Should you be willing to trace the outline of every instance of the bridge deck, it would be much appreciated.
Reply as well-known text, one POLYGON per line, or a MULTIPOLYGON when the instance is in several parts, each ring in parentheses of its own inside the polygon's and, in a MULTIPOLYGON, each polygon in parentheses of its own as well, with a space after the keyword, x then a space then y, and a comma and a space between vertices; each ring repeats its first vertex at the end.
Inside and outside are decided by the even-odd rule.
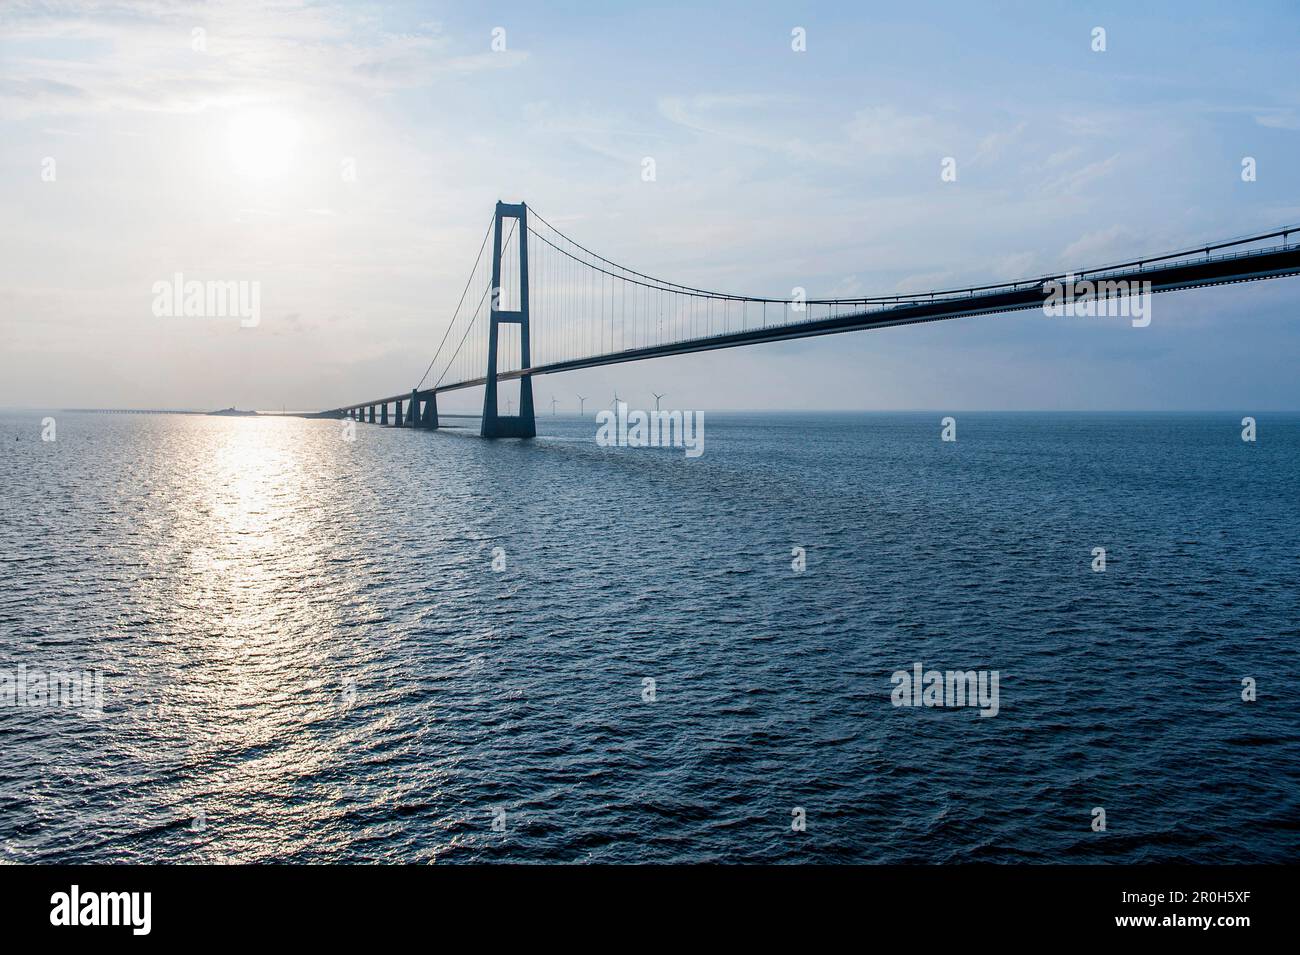
MULTIPOLYGON (((1049 282, 1068 279, 1063 275, 1026 282, 976 288, 957 293, 928 293, 893 304, 868 307, 843 315, 785 323, 613 352, 498 373, 499 380, 543 375, 627 362, 755 344, 1044 307, 1049 295, 1049 282)), ((1259 250, 1105 271, 1083 272, 1067 276, 1075 281, 1151 282, 1150 291, 1155 293, 1300 275, 1300 245, 1283 245, 1259 250)), ((486 385, 483 377, 415 392, 422 401, 431 395, 486 385)), ((347 405, 321 414, 334 415, 358 408, 410 399, 409 392, 347 405)), ((1100 298, 1125 298, 1127 294, 1096 296, 1100 298)))

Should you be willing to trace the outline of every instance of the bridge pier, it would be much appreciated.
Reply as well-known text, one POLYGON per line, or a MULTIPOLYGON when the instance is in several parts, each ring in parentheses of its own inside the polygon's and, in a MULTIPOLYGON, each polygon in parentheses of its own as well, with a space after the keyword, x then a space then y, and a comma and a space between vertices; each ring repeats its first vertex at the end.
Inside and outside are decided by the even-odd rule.
POLYGON ((398 428, 403 427, 403 403, 401 399, 397 399, 394 403, 395 407, 395 413, 394 426, 398 428))
POLYGON ((388 419, 388 402, 383 402, 380 406, 380 424, 383 426, 387 426, 389 422, 388 419))
POLYGON ((481 436, 485 438, 513 437, 532 438, 536 433, 531 375, 520 377, 520 406, 518 415, 506 416, 498 414, 497 378, 498 368, 498 328, 501 323, 514 323, 520 325, 521 368, 531 368, 529 329, 529 290, 527 240, 528 236, 526 203, 509 204, 498 201, 495 214, 491 288, 497 292, 491 296, 488 353, 488 363, 481 429, 481 436), (519 307, 517 311, 500 310, 501 256, 503 239, 502 226, 505 217, 517 219, 519 262, 519 307))
POLYGON ((422 420, 422 427, 429 429, 438 429, 439 427, 436 392, 431 392, 425 402, 422 420))

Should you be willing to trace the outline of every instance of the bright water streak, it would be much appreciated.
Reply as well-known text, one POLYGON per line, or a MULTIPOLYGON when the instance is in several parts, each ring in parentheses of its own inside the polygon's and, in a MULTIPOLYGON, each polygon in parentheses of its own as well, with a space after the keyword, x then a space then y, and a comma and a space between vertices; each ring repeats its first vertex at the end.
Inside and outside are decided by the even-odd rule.
POLYGON ((57 441, 41 442, 39 415, 0 415, 0 668, 104 669, 108 696, 102 718, 68 709, 0 708, 0 857, 12 861, 924 861, 1294 861, 1300 840, 1296 680, 1300 566, 1300 418, 1261 414, 1259 441, 1242 443, 1238 415, 960 415, 957 443, 940 442, 939 414, 707 416, 706 452, 596 448, 593 423, 542 417, 532 444, 359 426, 351 444, 334 421, 66 414, 57 416, 57 441), (890 674, 918 662, 937 669, 998 669, 1001 713, 891 707, 890 674), (792 546, 807 547, 807 572, 791 571, 792 546), (1108 549, 1106 573, 1091 572, 1093 546, 1108 549), (1259 701, 1240 700, 1244 676, 1258 680, 1259 701), (807 810, 807 832, 791 832, 792 808, 807 810), (1095 806, 1107 810, 1107 832, 1090 830, 1095 806), (492 572, 493 547, 505 548, 506 572, 492 572), (505 809, 506 832, 492 831, 495 809, 505 809))

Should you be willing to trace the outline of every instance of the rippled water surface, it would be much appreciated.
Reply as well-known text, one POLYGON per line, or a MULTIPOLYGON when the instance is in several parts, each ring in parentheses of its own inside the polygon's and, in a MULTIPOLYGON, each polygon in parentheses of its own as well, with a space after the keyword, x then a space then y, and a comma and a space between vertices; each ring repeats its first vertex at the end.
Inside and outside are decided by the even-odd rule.
POLYGON ((1300 753, 1295 685, 1300 676, 1300 417, 1259 414, 1259 441, 1241 441, 1240 415, 958 415, 958 442, 940 442, 939 414, 708 416, 704 457, 688 461, 681 451, 597 448, 592 422, 541 417, 533 443, 359 426, 352 443, 333 420, 57 414, 57 441, 42 442, 40 415, 0 414, 0 670, 102 669, 106 709, 0 707, 0 858, 14 862, 843 861, 1294 861, 1300 846, 1300 753), (893 708, 890 675, 917 662, 934 669, 997 669, 1001 711, 987 719, 971 709, 893 708), (1257 680, 1259 700, 1242 702, 1242 677, 1257 680), (807 571, 792 572, 793 546, 807 548, 807 571), (1091 572, 1095 546, 1108 550, 1106 573, 1091 572), (1107 831, 1092 832, 1093 807, 1106 809, 1107 831), (793 808, 806 810, 807 831, 791 831, 793 808))

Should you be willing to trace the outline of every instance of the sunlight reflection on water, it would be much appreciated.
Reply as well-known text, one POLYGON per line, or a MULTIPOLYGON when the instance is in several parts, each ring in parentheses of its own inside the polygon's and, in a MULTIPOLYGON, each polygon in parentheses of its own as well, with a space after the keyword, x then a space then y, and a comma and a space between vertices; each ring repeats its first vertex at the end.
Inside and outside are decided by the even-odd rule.
POLYGON ((1296 668, 1295 517, 1300 420, 1272 418, 1266 443, 1243 454, 1230 416, 963 416, 961 443, 941 445, 933 415, 717 417, 703 458, 689 462, 679 452, 596 448, 590 422, 539 419, 547 433, 531 444, 361 426, 350 443, 330 420, 65 415, 55 444, 39 442, 39 416, 2 416, 6 502, 0 534, 6 662, 103 668, 111 697, 102 718, 60 709, 0 711, 0 860, 27 861, 817 860, 821 861, 1096 860, 1281 858, 1294 851, 1295 786, 1282 775, 1240 775, 1241 752, 1283 766, 1298 744, 1293 721, 1262 707, 1245 713, 1232 690, 1243 672, 1274 683, 1296 668), (892 710, 888 673, 915 660, 1003 670, 1003 708, 995 720, 892 710), (1089 839, 1087 808, 1106 799, 1127 828, 1102 842, 1089 839), (1097 540, 1112 545, 1107 575, 1084 573, 1097 540), (788 839, 790 805, 809 805, 809 832, 788 839), (808 546, 808 573, 789 573, 791 544, 808 546), (640 698, 645 676, 660 687, 652 706, 640 698), (507 553, 507 572, 490 569, 495 546, 507 553), (507 832, 490 828, 498 808, 508 811, 507 832), (1196 764, 1167 754, 1196 750, 1196 764))

